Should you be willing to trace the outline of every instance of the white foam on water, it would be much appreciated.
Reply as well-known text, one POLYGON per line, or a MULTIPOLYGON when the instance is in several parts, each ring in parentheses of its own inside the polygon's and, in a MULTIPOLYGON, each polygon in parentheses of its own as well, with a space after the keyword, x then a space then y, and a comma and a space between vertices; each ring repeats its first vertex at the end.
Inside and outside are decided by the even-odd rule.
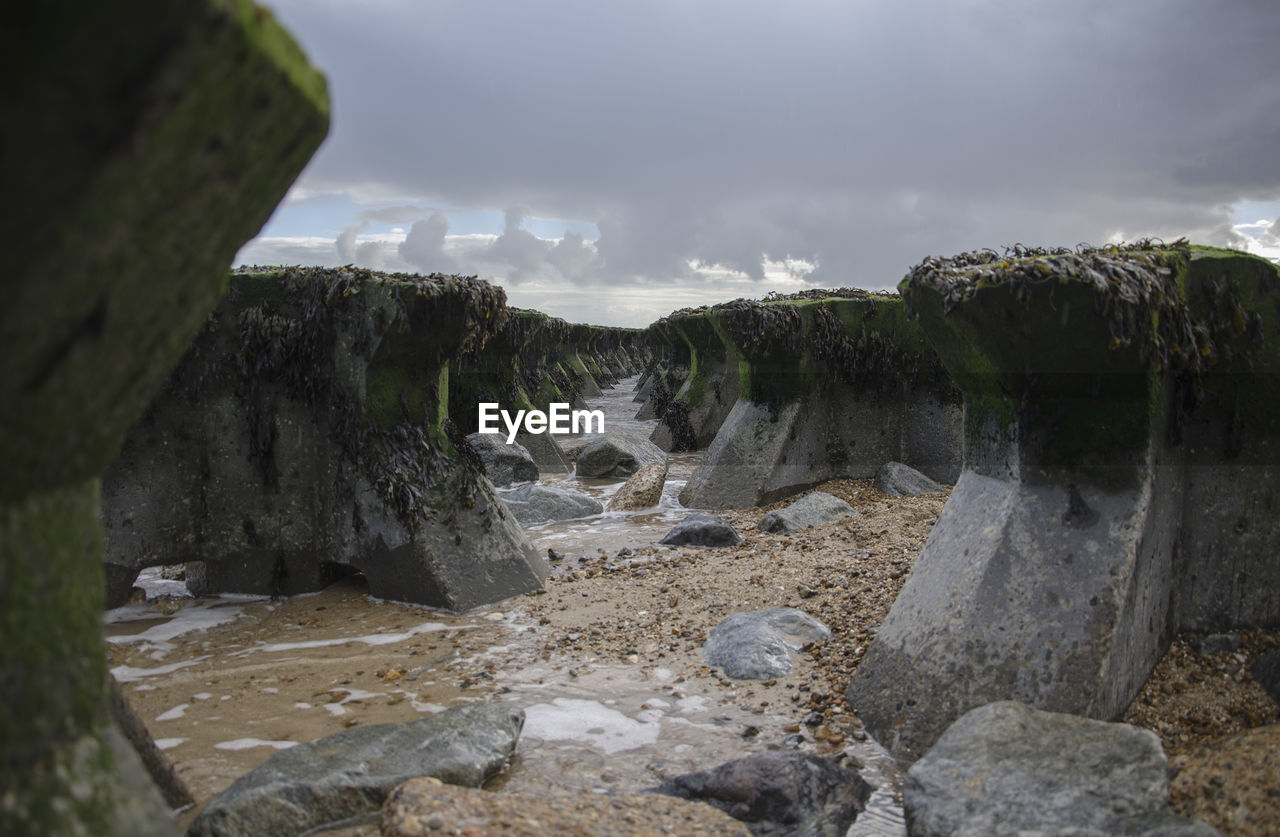
POLYGON ((215 743, 214 748, 222 750, 243 750, 258 747, 269 747, 279 750, 287 749, 296 746, 299 742, 284 740, 266 740, 255 738, 244 738, 235 740, 215 743))
POLYGON ((140 572, 135 580, 134 585, 143 589, 148 599, 163 595, 190 598, 193 597, 184 581, 163 578, 161 574, 162 567, 146 567, 140 572))
POLYGON ((346 710, 343 705, 349 702, 358 702, 373 698, 386 696, 386 692, 371 692, 359 689, 344 689, 330 690, 335 694, 347 693, 340 700, 328 703, 322 705, 325 710, 336 717, 346 714, 346 710))
POLYGON ((129 683, 143 678, 170 674, 183 668, 195 665, 212 655, 205 655, 199 657, 166 665, 149 668, 141 668, 124 665, 113 668, 109 671, 119 683, 129 683))
MULTIPOLYGON (((243 608, 230 606, 215 600, 209 603, 192 604, 179 610, 164 623, 152 626, 136 634, 122 634, 106 637, 107 641, 115 644, 148 643, 167 651, 173 648, 167 641, 191 632, 205 630, 234 621, 244 614, 243 608)), ((151 620, 157 618, 156 612, 145 605, 131 605, 107 612, 104 621, 109 624, 117 624, 144 619, 151 620)))
POLYGON ((286 651, 302 650, 336 646, 351 643, 360 643, 371 646, 381 646, 402 642, 421 634, 456 629, 460 626, 450 626, 437 622, 421 623, 405 632, 389 633, 378 633, 361 636, 321 639, 293 642, 262 644, 236 652, 238 657, 254 652, 263 652, 274 653, 286 651))
POLYGON ((159 750, 165 750, 174 748, 189 740, 188 738, 176 737, 178 738, 165 738, 155 739, 154 743, 159 750))
POLYGON ((693 695, 678 699, 677 704, 678 708, 681 713, 690 713, 704 711, 706 708, 707 701, 705 697, 698 695, 693 695))
POLYGON ((547 741, 577 741, 599 748, 610 754, 643 747, 657 741, 661 725, 655 721, 644 721, 633 719, 596 701, 565 698, 555 698, 551 703, 531 705, 525 709, 525 723, 522 736, 547 741))
POLYGON ((175 720, 182 717, 189 706, 187 703, 182 703, 162 713, 156 717, 156 721, 162 721, 175 720))
POLYGON ((214 696, 210 693, 206 692, 196 693, 197 694, 192 695, 192 699, 198 701, 203 701, 211 699, 214 696))

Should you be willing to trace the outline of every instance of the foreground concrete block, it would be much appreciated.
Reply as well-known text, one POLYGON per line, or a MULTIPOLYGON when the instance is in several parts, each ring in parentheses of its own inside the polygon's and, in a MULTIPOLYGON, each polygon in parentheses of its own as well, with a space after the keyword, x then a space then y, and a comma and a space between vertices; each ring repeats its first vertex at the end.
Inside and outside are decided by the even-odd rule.
MULTIPOLYGON (((1189 416, 1196 421, 1198 392, 1216 343, 1183 299, 1216 257, 1179 247, 1155 250, 1137 247, 1078 253, 967 254, 952 261, 929 260, 915 269, 900 287, 965 398, 965 469, 913 570, 848 689, 848 700, 872 731, 900 759, 913 762, 960 714, 983 703, 1010 698, 1049 710, 1112 720, 1121 714, 1159 659, 1178 624, 1179 601, 1200 593, 1178 584, 1190 573, 1221 573, 1185 551, 1187 519, 1196 514, 1185 487, 1187 449, 1179 442, 1189 416)), ((1255 566, 1274 568, 1274 558, 1257 558, 1255 566)))
POLYGON ((7 117, 0 126, 0 191, 35 224, 6 222, 2 238, 9 256, 3 280, 7 303, 0 309, 0 458, 0 672, 5 710, 0 718, 0 833, 130 835, 172 833, 167 812, 128 745, 108 721, 101 623, 103 578, 97 478, 223 292, 226 267, 244 241, 256 233, 327 131, 326 85, 267 12, 247 2, 141 3, 124 14, 116 7, 52 2, 26 5, 10 14, 0 93, 7 117))

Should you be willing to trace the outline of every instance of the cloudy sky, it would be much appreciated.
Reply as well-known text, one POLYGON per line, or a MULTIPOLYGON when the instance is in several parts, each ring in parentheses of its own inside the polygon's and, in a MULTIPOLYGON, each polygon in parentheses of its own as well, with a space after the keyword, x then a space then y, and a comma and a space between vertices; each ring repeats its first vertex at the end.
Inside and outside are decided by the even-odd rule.
POLYGON ((275 0, 270 4, 329 79, 333 108, 331 135, 269 223, 236 259, 247 264, 355 264, 389 270, 475 274, 505 286, 511 302, 581 322, 641 326, 677 307, 811 287, 889 288, 926 255, 1016 244, 1070 246, 1149 236, 1235 246, 1280 259, 1280 3, 1275 0, 768 0, 275 0))

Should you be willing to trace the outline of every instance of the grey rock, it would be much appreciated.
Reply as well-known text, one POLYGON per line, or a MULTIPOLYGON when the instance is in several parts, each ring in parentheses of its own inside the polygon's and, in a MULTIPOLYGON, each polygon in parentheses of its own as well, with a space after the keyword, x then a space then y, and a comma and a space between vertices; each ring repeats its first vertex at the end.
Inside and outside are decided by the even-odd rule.
POLYGON ((536 484, 521 487, 501 497, 513 515, 524 526, 545 522, 580 518, 602 513, 604 508, 600 502, 580 492, 561 487, 536 484))
POLYGON ((990 835, 1049 834, 1096 835, 1131 834, 1199 836, 1218 833, 1206 824, 1176 816, 1168 810, 1168 766, 1158 738, 1151 732, 1130 726, 1037 710, 1018 702, 1002 701, 971 710, 947 730, 930 751, 909 770, 904 788, 904 805, 909 834, 918 837, 929 835, 990 835))
POLYGON ((517 436, 517 443, 524 446, 529 453, 541 474, 554 474, 569 473, 572 469, 569 459, 554 436, 550 433, 534 434, 521 431, 517 436))
POLYGON ((495 486, 504 487, 517 482, 536 481, 539 476, 539 469, 528 449, 518 442, 507 444, 501 434, 483 434, 476 432, 466 437, 484 465, 485 471, 490 480, 495 486))
POLYGON ((1268 694, 1276 703, 1280 706, 1280 651, 1274 651, 1254 661, 1252 665, 1250 671, 1253 678, 1268 694))
POLYGON ((1241 646, 1241 637, 1236 633, 1222 633, 1210 634, 1195 641, 1194 647, 1197 652, 1204 655, 1211 655, 1238 650, 1241 646))
POLYGON ((635 510, 648 508, 658 504, 661 498, 663 487, 668 470, 667 462, 645 465, 629 478, 625 484, 613 495, 608 505, 609 510, 635 510))
POLYGON ((737 545, 741 539, 731 525, 720 519, 704 513, 695 513, 690 515, 666 534, 659 542, 663 545, 674 546, 687 545, 717 547, 737 545))
POLYGON ((666 454, 656 445, 647 439, 625 434, 612 434, 591 443, 578 455, 575 467, 579 477, 601 477, 628 478, 646 465, 667 462, 666 454))
POLYGON ((774 752, 732 761, 711 770, 681 775, 665 782, 656 789, 658 793, 708 803, 748 825, 754 834, 775 837, 842 837, 864 808, 872 788, 857 773, 810 754, 795 752, 774 752))
POLYGON ((433 777, 450 784, 477 787, 499 771, 514 751, 524 719, 523 711, 509 704, 491 703, 459 706, 433 716, 401 724, 381 724, 357 727, 278 752, 209 802, 187 831, 190 837, 228 837, 235 835, 296 835, 313 828, 377 812, 389 793, 397 786, 416 777, 433 777))
POLYGON ((859 516, 859 513, 843 500, 825 492, 813 492, 785 508, 769 512, 761 518, 758 527, 761 531, 773 533, 789 533, 847 516, 859 516))
POLYGON ((884 464, 876 474, 874 485, 881 493, 897 496, 913 496, 922 494, 944 492, 947 488, 907 465, 892 461, 884 464))
POLYGON ((782 607, 765 610, 733 614, 714 628, 709 635, 702 652, 707 664, 721 668, 730 678, 764 680, 786 675, 792 667, 792 653, 801 650, 806 644, 831 638, 831 631, 818 620, 797 609, 782 607))

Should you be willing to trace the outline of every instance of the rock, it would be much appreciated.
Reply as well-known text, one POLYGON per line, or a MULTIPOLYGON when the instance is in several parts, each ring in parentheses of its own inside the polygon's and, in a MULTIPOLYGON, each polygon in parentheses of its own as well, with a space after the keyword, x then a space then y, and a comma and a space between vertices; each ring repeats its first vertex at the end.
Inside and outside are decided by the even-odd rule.
POLYGON ((875 488, 885 494, 896 496, 912 496, 929 493, 945 492, 947 488, 907 465, 897 462, 887 462, 880 469, 876 475, 874 483, 875 488))
POLYGON ((1194 647, 1197 652, 1204 655, 1213 655, 1225 652, 1238 650, 1241 646, 1241 639, 1239 634, 1233 632, 1211 634, 1201 638, 1194 643, 1194 647))
POLYGON ((608 505, 609 510, 635 510, 647 508, 657 505, 660 500, 668 469, 667 463, 665 462, 646 465, 633 474, 627 481, 613 496, 608 505))
POLYGON ((724 620, 711 631, 702 653, 708 664, 722 669, 727 676, 736 679, 766 680, 786 675, 792 667, 791 654, 807 644, 831 638, 831 632, 825 625, 802 611, 792 608, 780 607, 767 610, 737 613, 724 620))
POLYGON ((1252 677, 1279 706, 1280 704, 1280 651, 1274 651, 1254 661, 1250 669, 1252 677))
POLYGON ((961 717, 909 771, 904 788, 904 808, 910 835, 1127 834, 1161 835, 1216 835, 1216 831, 1205 824, 1175 816, 1167 809, 1168 766, 1158 738, 1152 732, 1125 725, 1036 710, 1018 702, 1002 701, 974 709, 961 717))
POLYGON ((560 487, 535 484, 522 487, 506 494, 502 498, 516 519, 523 525, 527 526, 539 523, 585 517, 602 513, 604 508, 600 502, 580 492, 560 487))
POLYGON ((549 433, 531 434, 523 431, 517 435, 517 443, 524 446, 532 458, 540 473, 548 474, 569 473, 572 469, 570 462, 566 455, 553 435, 549 433))
POLYGON ((490 480, 495 486, 504 487, 517 482, 537 481, 539 475, 539 469, 527 448, 516 441, 508 445, 500 434, 488 434, 474 433, 465 437, 478 455, 490 480))
POLYGON ((763 516, 759 522, 758 527, 761 531, 775 533, 789 533, 843 517, 860 515, 848 503, 830 494, 823 492, 813 492, 785 508, 772 511, 763 516))
POLYGON ((209 802, 187 832, 192 837, 271 834, 282 837, 377 811, 394 788, 411 779, 428 776, 453 784, 477 787, 499 771, 514 751, 524 718, 523 711, 508 704, 489 703, 458 706, 433 716, 401 724, 379 724, 353 728, 278 752, 209 802))
POLYGON ((751 833, 743 824, 709 806, 661 796, 632 794, 613 796, 589 793, 572 796, 533 797, 511 793, 496 793, 447 785, 430 778, 412 780, 397 788, 383 806, 381 821, 382 837, 427 837, 446 833, 445 828, 465 829, 467 833, 501 834, 510 837, 616 837, 657 834, 710 835, 714 837, 748 837, 751 833))
POLYGON ((581 477, 603 477, 628 478, 646 465, 667 462, 666 454, 656 445, 647 439, 623 434, 611 434, 588 445, 578 455, 575 466, 576 474, 581 477))
POLYGON ((740 538, 734 529, 725 521, 704 513, 696 513, 688 516, 664 536, 658 543, 671 546, 689 545, 715 547, 735 545, 740 542, 740 538))
POLYGON ((864 808, 872 788, 857 773, 810 754, 795 752, 774 752, 728 762, 712 770, 682 775, 663 783, 655 790, 662 794, 703 801, 752 826, 753 833, 782 837, 786 835, 844 835, 864 808))
POLYGON ((1280 758, 1280 726, 1270 725, 1249 730, 1206 747, 1193 759, 1186 760, 1171 782, 1171 797, 1179 802, 1178 808, 1189 812, 1230 834, 1272 834, 1280 818, 1280 758))

